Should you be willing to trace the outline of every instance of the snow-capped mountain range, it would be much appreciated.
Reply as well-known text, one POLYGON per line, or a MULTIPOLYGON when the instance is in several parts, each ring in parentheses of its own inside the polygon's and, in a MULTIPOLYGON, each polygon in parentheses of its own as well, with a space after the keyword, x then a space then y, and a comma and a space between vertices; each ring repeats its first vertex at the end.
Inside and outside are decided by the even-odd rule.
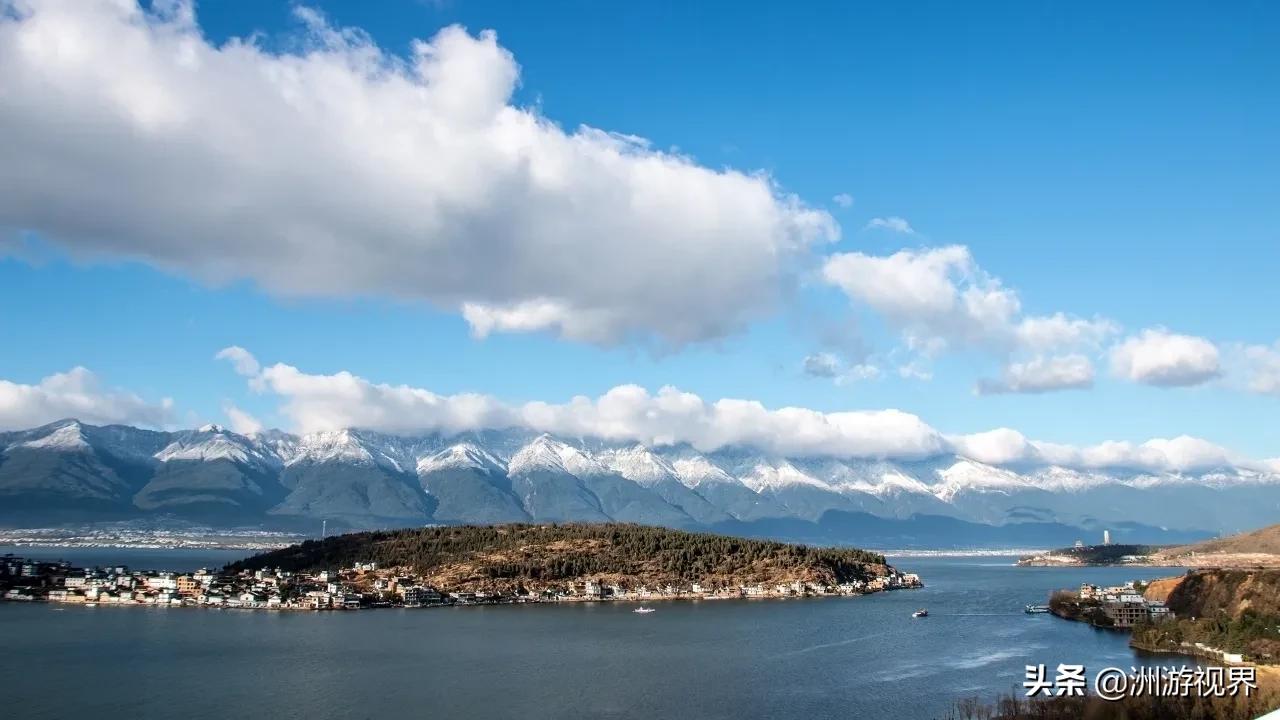
POLYGON ((174 433, 66 420, 30 430, 0 433, 0 520, 10 524, 171 516, 230 525, 307 526, 323 519, 353 527, 522 521, 622 521, 806 539, 911 544, 1051 544, 1111 529, 1113 536, 1151 542, 1181 540, 1272 524, 1280 513, 1280 477, 1232 466, 1196 474, 1085 471, 1062 467, 1002 468, 952 454, 914 462, 816 457, 779 457, 741 446, 705 453, 687 445, 654 447, 589 438, 562 438, 516 430, 408 437, 352 429, 299 435, 274 430, 245 436, 215 425, 174 433))

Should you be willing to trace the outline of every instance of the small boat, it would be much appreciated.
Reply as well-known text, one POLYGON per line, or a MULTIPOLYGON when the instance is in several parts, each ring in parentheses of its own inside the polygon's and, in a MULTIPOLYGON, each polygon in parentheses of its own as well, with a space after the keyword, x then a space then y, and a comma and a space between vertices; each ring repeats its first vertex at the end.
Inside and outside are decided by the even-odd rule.
POLYGON ((1050 607, 1047 605, 1029 604, 1025 606, 1025 613, 1030 614, 1050 613, 1050 607))
POLYGON ((652 613, 657 611, 652 608, 643 607, 643 606, 633 610, 634 613, 643 614, 647 614, 652 613))
POLYGON ((928 613, 927 609, 919 609, 912 614, 912 618, 918 618, 927 617, 928 613))

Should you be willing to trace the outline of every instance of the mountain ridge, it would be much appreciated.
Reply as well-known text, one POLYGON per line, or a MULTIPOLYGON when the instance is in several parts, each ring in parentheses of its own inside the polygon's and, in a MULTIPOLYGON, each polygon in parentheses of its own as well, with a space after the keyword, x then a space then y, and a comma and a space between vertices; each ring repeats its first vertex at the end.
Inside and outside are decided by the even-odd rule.
POLYGON ((785 457, 742 446, 702 452, 688 445, 650 446, 632 441, 561 437, 517 429, 399 436, 355 428, 298 435, 277 430, 242 435, 213 424, 193 430, 157 431, 121 425, 95 426, 69 419, 30 429, 0 433, 0 522, 39 521, 44 517, 125 518, 161 512, 219 522, 270 525, 329 520, 355 528, 527 521, 622 521, 689 529, 736 527, 763 533, 776 526, 831 540, 834 526, 849 529, 849 517, 860 517, 868 527, 892 520, 905 542, 944 524, 937 517, 965 523, 964 534, 990 537, 988 528, 1008 528, 1007 536, 1022 536, 1031 523, 1055 528, 1054 533, 1146 533, 1142 541, 1185 542, 1266 524, 1280 506, 1280 477, 1239 469, 1219 469, 1199 474, 1083 471, 1064 467, 1016 468, 992 466, 955 454, 907 462, 873 458, 785 457))

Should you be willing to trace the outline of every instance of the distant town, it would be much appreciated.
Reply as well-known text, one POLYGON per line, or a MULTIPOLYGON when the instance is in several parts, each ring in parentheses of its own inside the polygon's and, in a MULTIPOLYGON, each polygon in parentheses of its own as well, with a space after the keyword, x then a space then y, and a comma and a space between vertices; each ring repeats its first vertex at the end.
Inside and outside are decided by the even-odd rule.
POLYGON ((147 522, 116 522, 64 527, 36 528, 0 528, 0 545, 40 547, 89 548, 128 548, 162 550, 234 550, 257 551, 276 549, 307 539, 295 533, 248 528, 218 529, 187 524, 176 526, 147 522))
POLYGON ((1022 557, 1017 563, 1023 566, 1093 566, 1116 565, 1150 565, 1153 555, 1160 550, 1161 546, 1112 543, 1110 530, 1104 530, 1101 545, 1086 545, 1083 540, 1076 540, 1072 547, 1039 552, 1022 557))
POLYGON ((633 586, 587 579, 525 586, 515 592, 504 594, 434 587, 405 567, 382 568, 372 561, 337 570, 294 572, 276 569, 229 571, 203 569, 190 573, 133 570, 125 566, 78 568, 65 561, 48 562, 7 555, 0 557, 0 596, 4 601, 65 603, 87 605, 126 605, 283 610, 354 610, 385 607, 409 608, 460 605, 548 602, 853 596, 890 590, 923 587, 919 575, 894 571, 876 577, 831 585, 797 580, 784 583, 714 586, 696 582, 681 585, 633 586))

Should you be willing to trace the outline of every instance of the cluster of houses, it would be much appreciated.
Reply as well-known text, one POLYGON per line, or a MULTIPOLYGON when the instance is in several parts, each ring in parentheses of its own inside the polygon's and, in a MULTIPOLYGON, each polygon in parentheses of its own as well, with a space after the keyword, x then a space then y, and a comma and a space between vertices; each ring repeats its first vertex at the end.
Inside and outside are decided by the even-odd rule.
POLYGON ((685 585, 640 586, 633 588, 591 580, 552 584, 536 588, 523 587, 505 594, 473 590, 450 591, 436 587, 402 568, 381 569, 374 563, 360 563, 350 568, 306 573, 269 569, 232 573, 202 569, 192 573, 133 570, 125 566, 78 569, 65 562, 43 562, 7 555, 0 557, 0 598, 11 601, 36 601, 90 604, 135 604, 169 606, 296 610, 360 609, 366 607, 420 607, 444 605, 515 602, 633 600, 673 598, 776 597, 828 595, 850 595, 922 586, 918 575, 897 572, 868 580, 832 585, 799 581, 780 583, 714 587, 695 582, 685 585))
POLYGON ((1132 580, 1123 585, 1106 587, 1082 583, 1079 593, 1080 602, 1097 605, 1116 627, 1129 627, 1144 621, 1161 621, 1172 617, 1172 614, 1163 602, 1145 599, 1132 580))
POLYGON ((895 572, 865 581, 857 580, 836 584, 797 580, 785 582, 730 585, 695 582, 679 585, 671 584, 631 587, 586 580, 566 584, 562 587, 552 586, 538 592, 540 599, 563 600, 633 600, 691 598, 733 598, 798 597, 832 595, 858 595, 888 590, 922 587, 922 582, 917 574, 895 572))
POLYGON ((10 601, 39 601, 88 604, 129 604, 281 609, 357 609, 370 603, 371 598, 343 580, 341 573, 329 571, 307 574, 275 570, 262 570, 232 574, 204 569, 189 573, 135 570, 124 566, 84 568, 74 568, 66 561, 44 562, 7 555, 0 558, 0 598, 10 601))

